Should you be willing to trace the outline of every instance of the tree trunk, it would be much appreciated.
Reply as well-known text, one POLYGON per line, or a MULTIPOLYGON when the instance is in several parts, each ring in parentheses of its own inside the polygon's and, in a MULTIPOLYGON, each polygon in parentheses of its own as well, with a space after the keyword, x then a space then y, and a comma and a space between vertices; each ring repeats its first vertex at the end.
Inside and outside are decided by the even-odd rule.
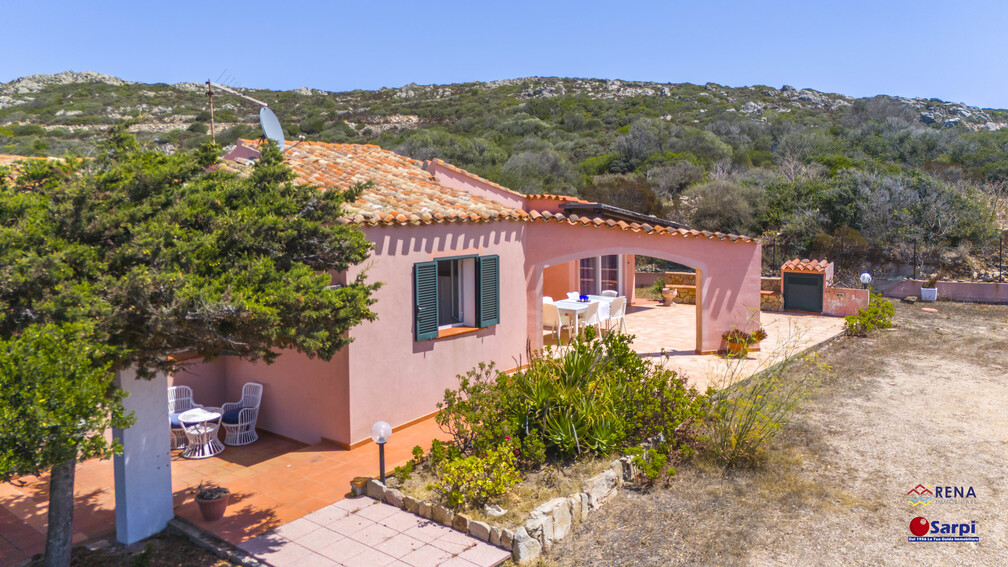
POLYGON ((76 457, 52 466, 49 489, 48 527, 44 563, 44 567, 69 567, 71 560, 71 553, 73 522, 74 486, 76 457))

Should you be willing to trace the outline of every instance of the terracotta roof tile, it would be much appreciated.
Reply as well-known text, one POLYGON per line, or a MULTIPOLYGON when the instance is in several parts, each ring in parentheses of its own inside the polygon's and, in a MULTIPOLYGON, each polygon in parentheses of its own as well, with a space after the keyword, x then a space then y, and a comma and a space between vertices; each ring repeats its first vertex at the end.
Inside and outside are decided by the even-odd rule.
POLYGON ((547 200, 582 203, 587 204, 591 204, 592 202, 568 195, 552 194, 533 194, 525 196, 525 198, 531 200, 547 200))
MULTIPOLYGON (((324 189, 346 189, 358 182, 373 180, 375 185, 354 202, 344 205, 347 215, 341 222, 374 226, 441 223, 446 222, 487 222, 501 220, 533 222, 551 222, 682 237, 713 238, 729 241, 752 243, 760 241, 750 237, 680 228, 676 229, 607 219, 546 211, 515 209, 465 191, 446 187, 424 169, 424 163, 372 145, 338 144, 305 141, 295 145, 291 141, 284 157, 297 174, 296 181, 317 185, 324 189)), ((440 160, 431 160, 437 165, 508 192, 519 194, 440 160)), ((248 165, 232 162, 222 162, 219 168, 242 174, 248 172, 248 165)), ((532 195, 527 198, 587 202, 566 195, 532 195)), ((256 147, 259 141, 241 140, 247 146, 256 147)))
POLYGON ((793 259, 783 264, 781 269, 787 271, 798 271, 817 272, 824 273, 830 263, 825 259, 821 260, 811 259, 793 259))

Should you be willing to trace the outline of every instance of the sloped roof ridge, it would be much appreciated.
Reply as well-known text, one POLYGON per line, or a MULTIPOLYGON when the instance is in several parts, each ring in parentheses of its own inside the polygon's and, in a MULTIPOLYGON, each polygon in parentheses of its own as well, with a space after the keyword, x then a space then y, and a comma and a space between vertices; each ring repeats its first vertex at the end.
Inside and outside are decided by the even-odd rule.
POLYGON ((439 158, 435 158, 424 162, 424 169, 427 170, 427 165, 432 163, 456 173, 510 194, 518 197, 525 198, 529 196, 513 190, 468 171, 446 162, 439 158))

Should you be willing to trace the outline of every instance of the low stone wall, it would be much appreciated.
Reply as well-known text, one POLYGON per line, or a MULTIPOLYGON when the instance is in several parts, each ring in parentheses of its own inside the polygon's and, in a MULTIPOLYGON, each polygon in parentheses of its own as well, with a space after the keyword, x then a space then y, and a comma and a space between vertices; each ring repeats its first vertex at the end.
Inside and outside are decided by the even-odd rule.
POLYGON ((665 272, 664 274, 666 286, 677 285, 696 285, 696 274, 689 272, 665 272))
POLYGON ((696 305, 696 290, 694 286, 679 286, 674 288, 678 294, 672 298, 673 303, 681 304, 696 305))
POLYGON ((565 497, 554 498, 535 508, 522 526, 502 527, 470 519, 466 514, 456 513, 442 505, 412 498, 393 488, 389 488, 372 478, 367 485, 366 496, 400 508, 408 512, 431 520, 511 552, 514 560, 520 564, 535 560, 545 551, 549 551, 554 543, 567 537, 575 526, 613 497, 624 482, 634 474, 629 456, 610 462, 610 468, 586 481, 582 487, 582 492, 565 497))
POLYGON ((771 294, 761 294, 761 311, 776 312, 784 311, 784 303, 783 296, 778 292, 771 294))
POLYGON ((761 291, 774 291, 779 293, 782 292, 782 281, 781 277, 761 277, 761 291))

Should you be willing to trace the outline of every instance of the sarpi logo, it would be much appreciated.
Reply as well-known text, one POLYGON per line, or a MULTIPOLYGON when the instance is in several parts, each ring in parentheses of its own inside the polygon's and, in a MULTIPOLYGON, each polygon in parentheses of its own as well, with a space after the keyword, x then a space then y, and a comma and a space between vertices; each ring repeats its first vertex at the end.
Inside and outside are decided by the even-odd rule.
POLYGON ((919 484, 907 492, 907 501, 911 506, 926 505, 930 504, 933 500, 938 499, 947 501, 952 500, 963 500, 967 498, 976 498, 976 494, 973 486, 936 486, 933 490, 927 485, 919 484))
POLYGON ((909 526, 912 536, 908 537, 908 542, 978 542, 980 538, 976 535, 976 520, 965 523, 945 523, 938 521, 929 521, 923 517, 915 517, 911 521, 909 526))

